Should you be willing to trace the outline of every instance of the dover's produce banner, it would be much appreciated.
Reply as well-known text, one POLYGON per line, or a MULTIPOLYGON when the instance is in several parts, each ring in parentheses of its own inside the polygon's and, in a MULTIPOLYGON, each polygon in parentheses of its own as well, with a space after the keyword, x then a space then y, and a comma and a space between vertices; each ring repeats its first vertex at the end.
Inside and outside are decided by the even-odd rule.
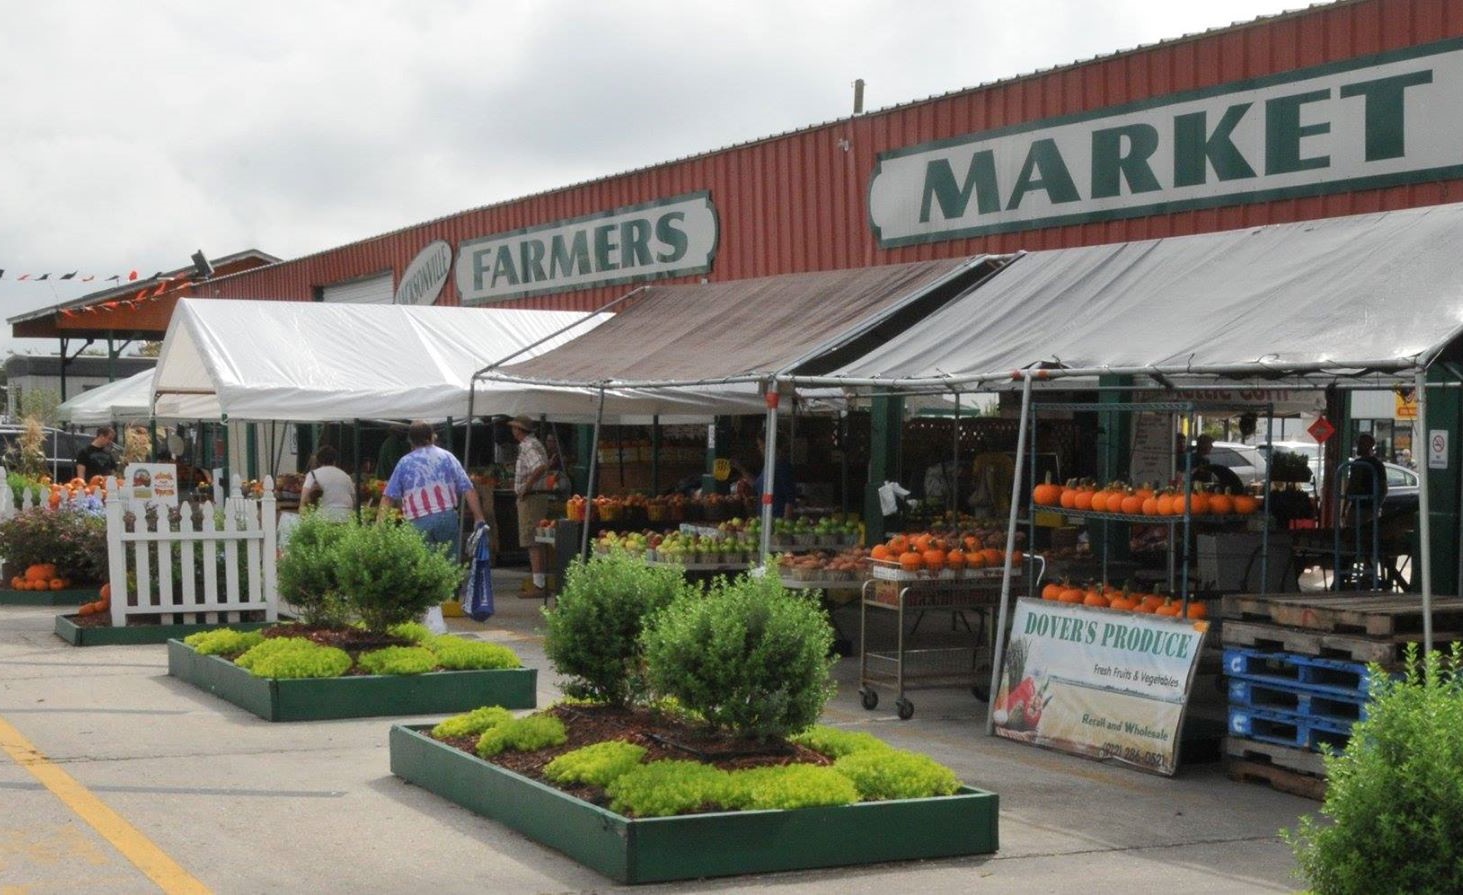
POLYGON ((1090 757, 1115 760, 1167 775, 1176 773, 1182 716, 1208 622, 1084 607, 1023 598, 1017 605, 994 712, 997 735, 1090 757))

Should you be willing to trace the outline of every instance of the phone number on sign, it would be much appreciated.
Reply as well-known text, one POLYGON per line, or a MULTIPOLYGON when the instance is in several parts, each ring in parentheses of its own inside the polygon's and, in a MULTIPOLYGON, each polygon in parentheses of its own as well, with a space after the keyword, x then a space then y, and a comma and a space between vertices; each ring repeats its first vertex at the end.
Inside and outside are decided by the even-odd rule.
POLYGON ((1158 768, 1164 768, 1168 766, 1170 758, 1164 754, 1109 742, 1101 744, 1101 748, 1106 754, 1129 762, 1147 767, 1158 768))

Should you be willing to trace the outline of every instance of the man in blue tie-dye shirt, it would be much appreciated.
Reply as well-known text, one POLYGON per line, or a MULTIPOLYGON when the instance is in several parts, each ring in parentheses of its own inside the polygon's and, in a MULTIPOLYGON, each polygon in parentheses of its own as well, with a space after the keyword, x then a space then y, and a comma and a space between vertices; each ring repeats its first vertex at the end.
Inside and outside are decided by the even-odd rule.
POLYGON ((407 432, 412 449, 396 465, 383 493, 381 516, 392 506, 399 506, 404 518, 420 531, 429 544, 455 545, 460 528, 459 503, 464 496, 477 525, 484 525, 484 517, 477 493, 459 460, 447 451, 435 445, 432 427, 424 421, 414 421, 407 432))

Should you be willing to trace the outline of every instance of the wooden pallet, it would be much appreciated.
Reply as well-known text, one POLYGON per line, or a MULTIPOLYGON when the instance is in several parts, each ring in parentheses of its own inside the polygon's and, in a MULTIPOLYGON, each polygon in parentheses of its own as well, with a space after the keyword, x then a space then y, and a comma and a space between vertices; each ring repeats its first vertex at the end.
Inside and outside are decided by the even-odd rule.
POLYGON ((1276 765, 1240 759, 1226 758, 1226 772, 1232 780, 1244 782, 1259 782, 1264 783, 1279 791, 1318 801, 1324 801, 1327 783, 1325 779, 1285 769, 1276 765))
MULTIPOLYGON (((1360 592, 1332 594, 1227 595, 1223 598, 1222 611, 1223 618, 1247 621, 1266 621, 1285 626, 1319 631, 1377 636, 1412 635, 1410 639, 1420 639, 1424 625, 1423 609, 1419 595, 1408 594, 1360 592)), ((1463 597, 1435 597, 1431 604, 1434 628, 1463 628, 1463 597)))
POLYGON ((1223 743, 1223 748, 1226 758, 1273 765, 1285 770, 1323 779, 1327 774, 1322 753, 1310 750, 1291 747, 1233 736, 1226 736, 1223 743))
MULTIPOLYGON (((1225 646, 1251 647, 1256 649, 1295 653, 1305 656, 1340 659, 1364 663, 1376 662, 1389 671, 1401 669, 1407 643, 1416 642, 1418 638, 1407 633, 1380 637, 1318 631, 1280 626, 1273 624, 1230 619, 1224 624, 1223 641, 1225 646)), ((1463 632, 1434 632, 1434 648, 1445 648, 1448 643, 1463 639, 1463 632)))

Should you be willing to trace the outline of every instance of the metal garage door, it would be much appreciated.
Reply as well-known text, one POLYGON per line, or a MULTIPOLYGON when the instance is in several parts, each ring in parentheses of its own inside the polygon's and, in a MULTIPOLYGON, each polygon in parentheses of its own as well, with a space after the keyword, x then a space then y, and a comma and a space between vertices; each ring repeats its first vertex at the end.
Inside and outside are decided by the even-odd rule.
POLYGON ((377 304, 389 304, 393 303, 394 289, 393 274, 389 272, 380 275, 327 286, 322 289, 322 301, 333 303, 377 304))

